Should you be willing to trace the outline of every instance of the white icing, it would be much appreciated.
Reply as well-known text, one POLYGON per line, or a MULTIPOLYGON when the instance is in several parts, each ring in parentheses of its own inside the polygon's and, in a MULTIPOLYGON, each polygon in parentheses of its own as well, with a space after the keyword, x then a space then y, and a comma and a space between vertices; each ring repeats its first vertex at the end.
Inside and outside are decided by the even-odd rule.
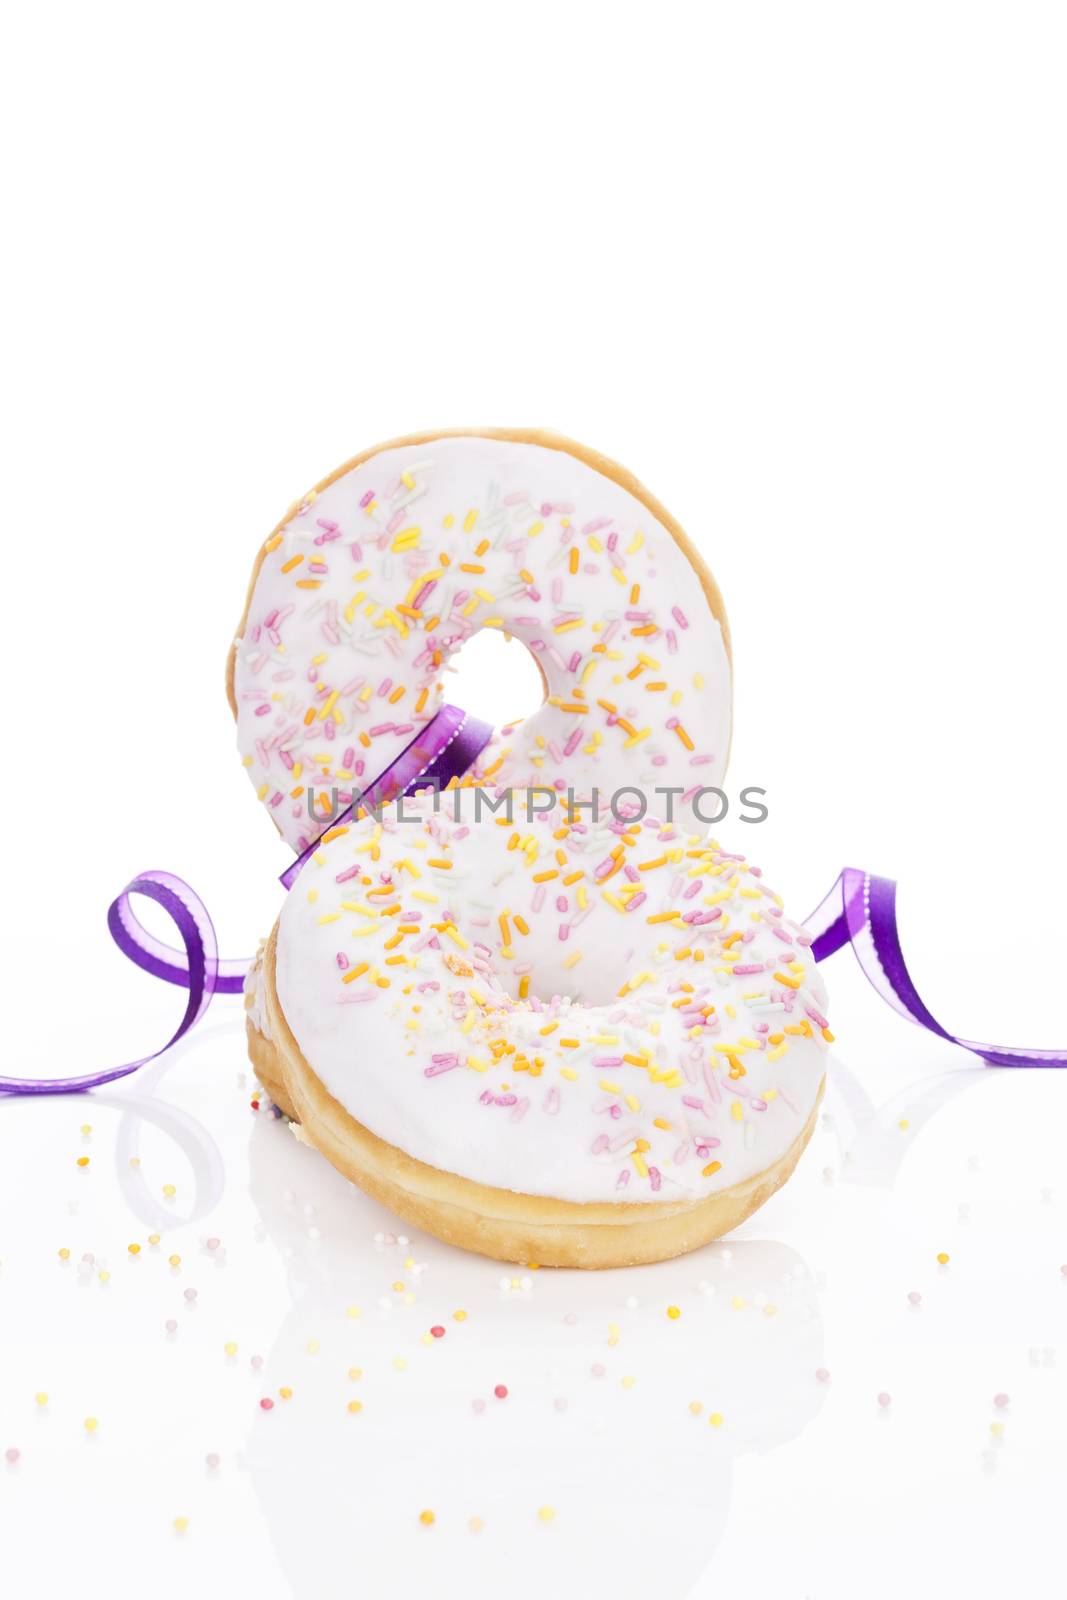
POLYGON ((266 1011, 263 988, 262 963, 264 945, 262 941, 245 975, 243 984, 244 1000, 247 1019, 255 1030, 268 1040, 271 1036, 266 1011))
MULTIPOLYGON (((692 567, 670 534, 631 492, 564 449, 477 437, 458 437, 380 452, 304 503, 266 549, 234 664, 238 745, 252 781, 287 842, 300 850, 321 830, 308 813, 309 788, 323 823, 349 801, 353 785, 364 789, 389 766, 443 702, 441 670, 463 641, 485 626, 496 626, 527 644, 545 673, 550 701, 525 720, 497 730, 475 769, 502 784, 570 784, 578 793, 630 783, 642 788, 718 786, 724 774, 731 728, 731 679, 725 642, 692 567)), ((693 825, 687 801, 675 813, 693 825)))
POLYGON ((745 861, 647 818, 640 825, 583 819, 569 830, 561 809, 528 822, 518 794, 514 826, 474 818, 474 791, 459 791, 462 823, 449 820, 446 795, 436 817, 429 796, 403 802, 404 824, 393 807, 349 827, 316 851, 294 886, 279 919, 276 976, 281 1007, 307 1062, 333 1096, 369 1130, 427 1164, 492 1186, 574 1201, 652 1201, 701 1196, 767 1169, 794 1143, 814 1105, 825 1067, 824 988, 801 929, 782 915, 779 900, 745 861))

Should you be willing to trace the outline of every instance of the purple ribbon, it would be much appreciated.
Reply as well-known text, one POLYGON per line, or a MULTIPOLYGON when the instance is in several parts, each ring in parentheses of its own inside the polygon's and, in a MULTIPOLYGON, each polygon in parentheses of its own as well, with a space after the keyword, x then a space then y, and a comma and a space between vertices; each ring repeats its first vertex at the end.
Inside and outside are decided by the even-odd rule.
POLYGON ((151 871, 134 878, 109 907, 107 924, 119 948, 137 965, 165 981, 189 989, 185 1012, 174 1034, 158 1050, 126 1064, 72 1078, 56 1080, 17 1079, 0 1076, 0 1091, 18 1094, 48 1094, 84 1091, 129 1075, 161 1055, 192 1029, 204 1014, 215 991, 240 992, 245 963, 219 960, 215 931, 206 907, 187 883, 170 873, 151 871), (128 897, 139 893, 161 905, 176 925, 184 946, 184 953, 166 946, 149 934, 133 913, 128 897))
MULTIPOLYGON (((324 833, 344 824, 360 806, 376 807, 413 792, 416 787, 435 784, 444 789, 453 777, 462 777, 492 736, 491 725, 471 716, 460 708, 447 704, 415 736, 386 770, 335 819, 323 828, 324 833)), ((283 887, 290 889, 304 866, 318 848, 318 839, 305 849, 280 877, 283 887)))
MULTIPOLYGON (((133 1062, 74 1078, 54 1080, 0 1078, 0 1092, 19 1094, 53 1094, 87 1090, 128 1075, 162 1055, 198 1023, 215 993, 241 993, 249 959, 220 960, 214 929, 206 907, 187 883, 168 872, 145 872, 130 882, 108 909, 108 926, 118 947, 141 969, 190 992, 185 1012, 174 1034, 161 1048, 133 1062), (170 947, 148 932, 133 913, 129 896, 142 893, 166 909, 179 931, 185 950, 170 947)), ((883 1000, 899 1014, 945 1040, 969 1050, 990 1065, 1067 1067, 1067 1051, 989 1045, 950 1034, 933 1016, 916 990, 903 956, 896 916, 896 882, 847 867, 805 925, 815 960, 822 961, 850 943, 866 977, 883 1000)), ((341 825, 364 800, 376 806, 431 782, 443 787, 468 770, 491 736, 491 726, 447 704, 416 736, 372 786, 325 830, 341 825)), ((280 877, 287 890, 318 846, 317 840, 280 877)))
MULTIPOLYGON (((129 1075, 166 1052, 199 1022, 215 993, 240 994, 251 958, 220 959, 214 927, 205 905, 190 886, 172 873, 149 871, 133 879, 110 906, 107 919, 110 933, 122 952, 141 969, 190 992, 185 1012, 175 1032, 159 1049, 130 1063, 66 1079, 23 1079, 0 1076, 0 1092, 24 1095, 43 1095, 85 1091, 129 1075), (142 894, 164 907, 176 926, 185 949, 172 948, 151 934, 137 918, 129 901, 132 894, 142 894)), ((434 781, 442 788, 468 770, 491 736, 492 726, 453 706, 445 704, 362 796, 329 826, 338 827, 366 797, 375 806, 434 781)), ((319 844, 316 840, 279 879, 288 890, 319 844)))
POLYGON ((849 942, 866 977, 881 998, 904 1017, 941 1038, 976 1054, 987 1064, 998 1066, 1067 1067, 1067 1050, 991 1045, 951 1034, 936 1020, 915 988, 904 958, 896 915, 896 882, 847 867, 804 926, 812 938, 812 952, 818 962, 826 959, 849 942))

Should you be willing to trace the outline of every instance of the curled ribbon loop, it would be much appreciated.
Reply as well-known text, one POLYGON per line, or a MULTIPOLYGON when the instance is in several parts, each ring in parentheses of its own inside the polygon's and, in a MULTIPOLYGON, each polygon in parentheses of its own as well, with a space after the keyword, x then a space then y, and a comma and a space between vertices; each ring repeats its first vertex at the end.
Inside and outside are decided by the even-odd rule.
POLYGON ((143 1057, 121 1065, 75 1077, 52 1080, 23 1079, 0 1076, 0 1091, 31 1096, 85 1091, 130 1075, 164 1053, 199 1022, 216 991, 240 992, 244 962, 219 962, 215 931, 205 905, 185 881, 168 872, 152 871, 140 874, 127 885, 108 910, 108 926, 119 948, 142 969, 188 990, 186 1009, 174 1033, 159 1049, 143 1057), (172 919, 184 944, 184 953, 166 945, 149 934, 132 911, 128 898, 137 893, 159 903, 172 919))
MULTIPOLYGON (((157 1050, 137 1060, 94 1073, 63 1079, 19 1079, 0 1075, 0 1094, 41 1095, 82 1092, 126 1076, 161 1056, 194 1027, 206 1011, 214 994, 240 994, 251 958, 220 959, 214 927, 206 907, 190 885, 169 872, 149 871, 135 877, 110 905, 107 920, 112 937, 124 954, 142 970, 190 992, 185 1012, 174 1034, 157 1050), (143 894, 163 907, 177 926, 185 950, 169 946, 149 932, 138 919, 129 901, 132 894, 143 894)), ((445 705, 366 791, 365 800, 376 806, 432 782, 443 788, 468 770, 493 733, 490 725, 454 706, 445 705)), ((288 890, 303 866, 319 846, 316 840, 279 879, 288 890)), ((337 826, 353 813, 352 805, 331 826, 337 826)))
POLYGON ((1001 1066, 1067 1067, 1067 1050, 993 1045, 953 1035, 936 1020, 917 991, 904 959, 897 921, 895 881, 846 867, 827 895, 804 925, 812 940, 812 954, 821 962, 849 942, 866 977, 880 997, 902 1016, 943 1039, 977 1054, 986 1064, 1001 1066))

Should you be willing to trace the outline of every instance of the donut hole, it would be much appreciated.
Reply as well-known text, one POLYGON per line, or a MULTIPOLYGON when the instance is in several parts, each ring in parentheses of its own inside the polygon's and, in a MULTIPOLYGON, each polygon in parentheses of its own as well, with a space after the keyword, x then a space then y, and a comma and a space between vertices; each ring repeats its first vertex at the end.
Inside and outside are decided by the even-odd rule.
POLYGON ((445 699, 468 710, 497 727, 522 721, 535 713, 545 701, 545 685, 534 655, 520 640, 495 628, 483 628, 466 641, 451 655, 445 668, 445 699))

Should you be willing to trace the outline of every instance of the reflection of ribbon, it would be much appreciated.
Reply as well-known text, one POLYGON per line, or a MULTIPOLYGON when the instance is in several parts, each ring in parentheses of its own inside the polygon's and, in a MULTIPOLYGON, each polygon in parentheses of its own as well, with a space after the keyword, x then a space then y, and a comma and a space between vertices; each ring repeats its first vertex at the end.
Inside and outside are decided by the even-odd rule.
MULTIPOLYGON (((164 1054, 198 1023, 215 993, 240 994, 250 958, 220 959, 214 927, 204 904, 188 884, 171 873, 150 871, 133 878, 108 909, 108 925, 113 938, 125 955, 146 972, 190 991, 188 1002, 177 1029, 163 1046, 136 1061, 67 1079, 23 1079, 0 1076, 0 1091, 16 1094, 52 1094, 82 1091, 125 1077, 164 1054), (164 908, 176 926, 185 950, 164 944, 145 928, 129 905, 132 894, 143 894, 164 908)), ((468 770, 493 733, 491 726, 451 705, 445 705, 365 792, 366 801, 374 807, 418 787, 433 784, 442 789, 468 770)), ((318 844, 311 845, 279 880, 288 889, 318 844)), ((331 826, 340 825, 353 811, 352 805, 331 826)))
POLYGON ((932 1015, 916 990, 904 959, 896 916, 896 882, 847 867, 806 924, 815 958, 820 962, 850 942, 863 972, 880 997, 898 1013, 945 1040, 973 1052, 989 1065, 1013 1067, 1022 1066, 1067 1067, 1067 1049, 1030 1049, 986 1044, 950 1034, 932 1015))

